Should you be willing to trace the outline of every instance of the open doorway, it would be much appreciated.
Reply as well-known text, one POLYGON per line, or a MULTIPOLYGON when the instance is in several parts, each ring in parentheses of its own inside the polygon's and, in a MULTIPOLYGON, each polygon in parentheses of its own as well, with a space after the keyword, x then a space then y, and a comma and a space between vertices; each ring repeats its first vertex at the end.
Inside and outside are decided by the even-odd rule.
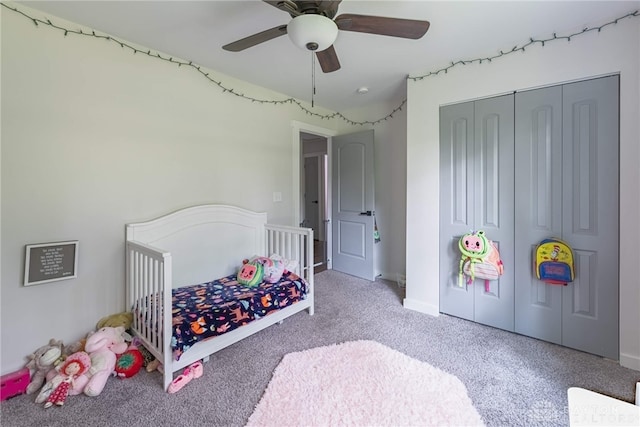
POLYGON ((293 224, 308 225, 316 220, 307 218, 307 212, 317 211, 318 225, 315 231, 317 262, 316 273, 322 269, 332 269, 369 280, 374 280, 373 248, 374 242, 374 178, 373 159, 374 137, 373 130, 360 131, 351 134, 339 135, 334 131, 298 122, 293 122, 292 130, 293 144, 293 204, 293 224), (321 187, 317 190, 318 198, 314 198, 317 186, 313 187, 308 198, 305 186, 305 154, 311 157, 316 157, 316 161, 308 160, 309 164, 316 165, 320 175, 317 181, 321 187), (309 207, 305 206, 307 200, 309 207))
POLYGON ((300 176, 301 180, 302 198, 301 226, 313 228, 314 234, 314 273, 326 270, 328 266, 328 241, 327 237, 329 233, 328 226, 329 222, 328 205, 328 142, 326 137, 312 134, 305 132, 300 132, 301 149, 303 160, 303 172, 300 176))

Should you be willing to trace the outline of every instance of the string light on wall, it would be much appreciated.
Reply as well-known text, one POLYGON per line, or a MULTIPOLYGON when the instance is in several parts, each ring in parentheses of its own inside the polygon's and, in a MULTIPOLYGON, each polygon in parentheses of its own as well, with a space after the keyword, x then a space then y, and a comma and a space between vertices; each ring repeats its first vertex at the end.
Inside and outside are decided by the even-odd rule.
POLYGON ((399 106, 386 116, 374 121, 355 121, 350 119, 338 112, 327 114, 321 114, 309 109, 300 101, 294 98, 288 98, 279 100, 261 99, 249 96, 236 91, 232 88, 225 86, 222 81, 215 80, 209 73, 202 70, 200 66, 195 64, 191 61, 184 61, 175 59, 150 50, 141 50, 127 43, 107 35, 98 34, 94 31, 88 31, 68 29, 55 24, 49 19, 44 20, 33 17, 24 12, 0 2, 3 7, 19 14, 33 22, 37 28, 40 24, 62 31, 65 36, 71 35, 86 36, 115 43, 124 49, 127 49, 134 54, 141 54, 146 55, 154 59, 165 61, 175 64, 179 67, 185 66, 196 71, 212 83, 219 87, 224 93, 228 93, 255 103, 276 105, 291 104, 295 105, 308 115, 319 118, 323 120, 340 119, 351 125, 375 125, 392 118, 392 114, 401 109, 407 101, 402 102, 399 106))
MULTIPOLYGON (((49 19, 44 20, 33 17, 24 12, 0 2, 3 7, 20 15, 32 21, 37 28, 40 24, 63 32, 65 36, 70 35, 86 36, 118 44, 121 48, 130 50, 133 54, 143 54, 155 59, 172 63, 180 67, 184 66, 197 72, 213 84, 217 86, 225 93, 231 94, 255 103, 276 105, 291 104, 295 105, 308 115, 325 120, 340 119, 351 125, 376 125, 391 119, 395 114, 403 109, 406 104, 407 100, 403 101, 387 115, 376 120, 366 121, 354 121, 337 112, 330 114, 321 114, 313 111, 304 106, 302 102, 292 97, 278 100, 262 99, 252 97, 236 91, 232 88, 225 86, 222 81, 218 81, 191 61, 176 60, 172 57, 164 56, 159 53, 153 53, 149 50, 142 50, 110 36, 98 34, 94 31, 73 30, 56 25, 49 19)), ((540 39, 530 38, 528 42, 521 45, 516 45, 512 49, 505 51, 500 50, 498 54, 492 56, 453 61, 447 66, 419 76, 406 76, 408 80, 418 81, 430 77, 445 74, 453 67, 475 63, 480 64, 489 63, 494 60, 516 52, 525 52, 526 48, 538 44, 544 47, 547 43, 563 40, 570 42, 571 39, 593 31, 599 32, 607 27, 617 23, 623 19, 640 17, 640 12, 636 10, 599 26, 585 28, 581 31, 572 34, 559 36, 555 33, 547 39, 540 39)), ((315 81, 313 89, 315 95, 315 81)))
POLYGON ((547 43, 556 41, 565 40, 569 43, 572 38, 583 35, 589 32, 595 31, 599 32, 606 27, 617 23, 625 18, 640 17, 640 11, 636 10, 599 26, 591 27, 587 27, 580 31, 572 34, 559 36, 554 32, 551 38, 541 39, 530 38, 529 41, 521 45, 516 45, 511 49, 506 51, 500 50, 498 54, 487 57, 482 57, 471 59, 453 61, 447 66, 420 76, 409 76, 406 78, 415 81, 422 80, 427 77, 436 76, 442 73, 446 74, 448 70, 456 66, 476 63, 480 64, 489 63, 493 60, 518 52, 525 52, 526 48, 538 44, 544 47, 547 43))

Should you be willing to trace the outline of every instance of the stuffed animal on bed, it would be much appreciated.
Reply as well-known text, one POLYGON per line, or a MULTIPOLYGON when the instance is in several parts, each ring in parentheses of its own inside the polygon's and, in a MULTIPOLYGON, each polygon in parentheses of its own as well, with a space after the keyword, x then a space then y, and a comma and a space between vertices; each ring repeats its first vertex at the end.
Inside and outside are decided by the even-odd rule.
POLYGON ((258 262, 246 261, 248 262, 243 261, 243 265, 237 275, 237 281, 241 284, 250 287, 254 287, 258 285, 262 282, 264 274, 264 269, 262 264, 258 262))
POLYGON ((91 367, 89 371, 90 378, 83 392, 89 396, 98 396, 103 390, 108 379, 114 371, 117 359, 117 355, 124 353, 128 347, 123 335, 124 331, 124 326, 116 327, 105 327, 90 335, 87 339, 85 346, 85 351, 89 353, 91 360, 91 367))
POLYGON ((265 257, 255 257, 249 262, 255 262, 260 263, 263 267, 263 281, 271 284, 276 283, 280 280, 285 270, 285 266, 283 261, 281 260, 265 257))
POLYGON ((63 353, 63 345, 62 341, 51 339, 48 344, 39 348, 27 358, 30 359, 26 366, 29 370, 30 376, 30 382, 26 390, 26 394, 31 394, 39 390, 45 382, 46 375, 49 371, 53 370, 56 364, 61 361, 63 353))
POLYGON ((243 266, 238 275, 239 283, 251 286, 247 277, 252 277, 251 283, 255 282, 259 283, 263 281, 267 283, 277 283, 281 278, 286 270, 284 261, 281 259, 277 259, 270 257, 255 256, 250 259, 243 259, 243 266), (249 267, 249 273, 245 272, 245 268, 248 264, 256 267, 256 273, 252 276, 251 273, 254 267, 249 267), (262 273, 260 276, 260 265, 262 268, 262 273), (260 277, 259 282, 255 277, 260 277))

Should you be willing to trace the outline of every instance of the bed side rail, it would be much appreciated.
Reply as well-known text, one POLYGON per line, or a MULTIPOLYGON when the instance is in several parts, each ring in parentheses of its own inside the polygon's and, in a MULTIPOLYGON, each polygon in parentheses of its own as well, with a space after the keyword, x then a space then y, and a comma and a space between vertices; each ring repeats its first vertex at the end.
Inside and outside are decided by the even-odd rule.
POLYGON ((134 334, 140 338, 151 353, 168 366, 166 358, 171 358, 171 315, 163 316, 164 307, 171 309, 171 253, 137 241, 126 241, 126 250, 127 308, 133 312, 133 322, 132 327, 134 334))

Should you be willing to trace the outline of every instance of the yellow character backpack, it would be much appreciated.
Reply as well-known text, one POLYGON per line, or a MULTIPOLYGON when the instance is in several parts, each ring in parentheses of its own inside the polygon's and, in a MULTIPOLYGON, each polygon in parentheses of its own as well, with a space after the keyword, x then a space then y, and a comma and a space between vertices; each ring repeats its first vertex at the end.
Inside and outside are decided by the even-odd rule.
POLYGON ((538 279, 549 284, 564 285, 571 282, 575 279, 573 251, 567 243, 557 238, 549 238, 541 241, 538 245, 535 252, 534 268, 538 279))

